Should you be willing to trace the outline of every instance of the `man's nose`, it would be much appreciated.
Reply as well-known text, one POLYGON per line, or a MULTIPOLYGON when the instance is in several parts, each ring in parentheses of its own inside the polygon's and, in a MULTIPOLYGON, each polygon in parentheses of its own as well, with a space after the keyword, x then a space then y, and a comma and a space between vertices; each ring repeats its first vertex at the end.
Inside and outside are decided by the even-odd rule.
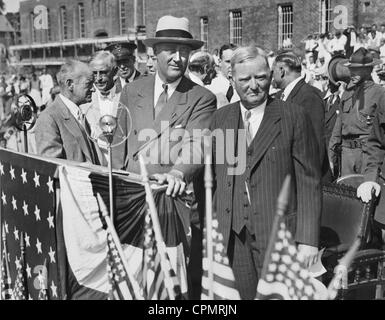
POLYGON ((178 47, 175 52, 174 59, 176 61, 180 61, 181 59, 181 55, 180 50, 178 47))
POLYGON ((249 82, 249 85, 250 89, 255 90, 258 88, 258 84, 256 80, 253 78, 251 78, 249 82))

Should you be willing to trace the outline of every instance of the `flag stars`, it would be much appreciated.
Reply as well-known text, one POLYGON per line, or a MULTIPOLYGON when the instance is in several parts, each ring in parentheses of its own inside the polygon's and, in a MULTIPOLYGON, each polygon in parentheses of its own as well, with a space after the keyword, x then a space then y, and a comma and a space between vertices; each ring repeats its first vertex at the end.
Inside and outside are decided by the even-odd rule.
POLYGON ((4 167, 2 163, 0 161, 0 175, 4 175, 4 167))
POLYGON ((25 238, 24 236, 25 239, 26 247, 30 247, 30 235, 29 237, 27 233, 25 233, 25 238))
POLYGON ((40 186, 39 178, 41 177, 36 173, 36 172, 35 170, 35 174, 33 179, 35 183, 35 184, 36 189, 39 185, 40 186))
POLYGON ((26 270, 28 279, 29 278, 33 277, 32 276, 31 272, 31 268, 27 262, 26 270))
POLYGON ((37 239, 36 246, 38 255, 40 253, 42 253, 42 251, 41 247, 42 243, 40 242, 38 238, 37 239))
POLYGON ((46 184, 48 187, 48 191, 49 189, 48 193, 54 192, 53 185, 53 181, 49 175, 48 182, 46 184))
POLYGON ((21 267, 20 259, 18 259, 16 255, 15 261, 16 269, 22 268, 21 267))
POLYGON ((48 252, 50 259, 50 263, 56 263, 55 256, 55 251, 53 251, 51 245, 50 247, 50 251, 48 252))
POLYGON ((58 297, 57 294, 57 288, 53 280, 50 287, 52 292, 52 297, 58 297))
POLYGON ((22 171, 21 176, 23 184, 26 184, 27 182, 27 174, 22 167, 22 171))
POLYGON ((41 220, 40 213, 40 209, 36 206, 38 205, 35 205, 35 209, 34 213, 36 217, 36 221, 37 221, 41 220))
POLYGON ((23 207, 22 207, 24 212, 24 216, 30 215, 29 214, 28 209, 28 205, 24 202, 26 201, 23 201, 23 207))
POLYGON ((1 196, 3 203, 3 205, 6 205, 7 204, 6 197, 6 196, 2 190, 2 198, 1 196))
POLYGON ((47 219, 49 226, 49 228, 54 228, 53 218, 54 220, 54 218, 51 214, 51 212, 49 212, 49 215, 47 219))
POLYGON ((14 180, 15 178, 15 171, 14 173, 15 169, 11 166, 10 165, 10 170, 11 180, 14 180))
POLYGON ((15 225, 14 230, 13 234, 14 232, 15 241, 18 240, 19 240, 19 229, 18 231, 15 225))
POLYGON ((12 197, 12 202, 13 210, 17 210, 17 202, 15 198, 14 197, 13 195, 12 197))

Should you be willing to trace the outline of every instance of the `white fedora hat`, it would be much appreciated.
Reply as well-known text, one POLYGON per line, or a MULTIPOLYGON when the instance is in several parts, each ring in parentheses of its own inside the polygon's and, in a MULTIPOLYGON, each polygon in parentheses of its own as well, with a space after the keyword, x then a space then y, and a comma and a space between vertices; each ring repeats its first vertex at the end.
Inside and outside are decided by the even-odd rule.
POLYGON ((194 40, 189 30, 189 21, 186 17, 179 18, 172 16, 164 16, 159 19, 156 30, 155 37, 143 40, 143 43, 147 46, 153 47, 155 44, 164 42, 171 43, 179 43, 183 44, 188 45, 194 50, 201 48, 203 46, 204 42, 198 40, 194 40))

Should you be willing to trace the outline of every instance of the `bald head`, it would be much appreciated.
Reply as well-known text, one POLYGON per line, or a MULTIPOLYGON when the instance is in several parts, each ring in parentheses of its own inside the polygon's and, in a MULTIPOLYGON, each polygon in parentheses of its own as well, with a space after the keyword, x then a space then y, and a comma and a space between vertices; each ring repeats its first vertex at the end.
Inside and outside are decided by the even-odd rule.
POLYGON ((91 101, 91 97, 93 89, 93 73, 88 65, 78 60, 67 60, 62 66, 57 76, 58 83, 61 89, 61 94, 62 94, 77 105, 83 104, 91 101))

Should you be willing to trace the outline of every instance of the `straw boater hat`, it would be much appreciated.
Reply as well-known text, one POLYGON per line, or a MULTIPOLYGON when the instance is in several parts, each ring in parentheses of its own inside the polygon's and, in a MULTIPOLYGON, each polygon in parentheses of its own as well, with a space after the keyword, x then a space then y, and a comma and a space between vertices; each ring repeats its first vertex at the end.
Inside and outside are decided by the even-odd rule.
POLYGON ((201 48, 205 42, 193 39, 193 37, 189 30, 189 20, 186 18, 179 18, 171 16, 164 16, 159 19, 156 30, 155 37, 143 40, 143 43, 147 46, 153 47, 155 44, 167 42, 168 43, 177 43, 184 44, 190 46, 194 50, 201 48))
POLYGON ((368 50, 362 47, 353 53, 348 62, 344 65, 350 68, 367 67, 372 67, 376 65, 381 64, 381 60, 379 59, 374 59, 372 53, 368 50))

